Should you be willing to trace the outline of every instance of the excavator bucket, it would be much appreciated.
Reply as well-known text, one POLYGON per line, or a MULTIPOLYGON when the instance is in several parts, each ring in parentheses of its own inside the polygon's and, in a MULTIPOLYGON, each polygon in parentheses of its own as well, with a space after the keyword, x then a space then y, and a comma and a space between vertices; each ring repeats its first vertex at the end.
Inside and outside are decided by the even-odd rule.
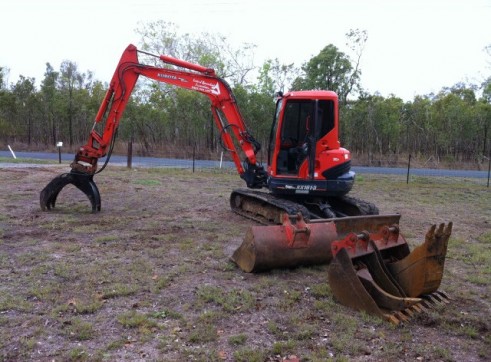
POLYGON ((56 201, 59 194, 64 187, 69 184, 72 184, 84 193, 90 200, 92 207, 92 212, 100 211, 101 207, 101 199, 99 191, 93 179, 93 175, 89 175, 72 170, 70 173, 65 173, 54 178, 40 193, 40 206, 43 211, 50 210, 55 207, 56 201))
POLYGON ((449 223, 446 228, 444 224, 439 225, 438 230, 434 224, 427 233, 425 238, 425 242, 414 249, 410 254, 403 258, 396 261, 388 262, 387 267, 398 283, 409 296, 415 296, 432 293, 439 288, 443 275, 444 263, 448 245, 448 241, 451 234, 452 227, 452 223, 449 223))
POLYGON ((400 233, 397 225, 382 228, 378 233, 363 232, 359 234, 349 234, 344 239, 335 241, 330 245, 334 258, 328 269, 328 278, 333 294, 338 301, 352 308, 382 317, 396 324, 407 321, 414 313, 423 311, 435 304, 443 304, 448 303, 449 298, 444 292, 438 291, 443 275, 444 264, 448 243, 452 228, 452 222, 447 225, 441 223, 437 230, 434 224, 426 234, 425 241, 410 252, 406 242, 400 233))
POLYGON ((331 223, 306 224, 300 214, 296 217, 296 223, 292 224, 289 215, 282 213, 282 225, 266 226, 254 226, 249 229, 241 246, 232 254, 232 259, 244 272, 258 272, 277 268, 294 267, 304 265, 327 264, 332 258, 328 248, 330 240, 335 240, 337 236, 335 224, 331 223))
POLYGON ((296 223, 292 223, 287 216, 283 216, 283 224, 272 226, 254 226, 248 232, 241 246, 234 252, 232 259, 241 269, 247 272, 263 271, 275 268, 289 268, 298 266, 330 263, 328 270, 328 280, 335 299, 347 306, 388 320, 395 324, 409 320, 412 315, 426 310, 435 304, 448 304, 448 297, 445 293, 437 291, 442 280, 444 263, 453 223, 446 225, 432 226, 426 235, 425 242, 411 252, 406 241, 399 231, 400 214, 351 217, 325 220, 313 220, 306 224, 300 216, 296 216, 296 223))

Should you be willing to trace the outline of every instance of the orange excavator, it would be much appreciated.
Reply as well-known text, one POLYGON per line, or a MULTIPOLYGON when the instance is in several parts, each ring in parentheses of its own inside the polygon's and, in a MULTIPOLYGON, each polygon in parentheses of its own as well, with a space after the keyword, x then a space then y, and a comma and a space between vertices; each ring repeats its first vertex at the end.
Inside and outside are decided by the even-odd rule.
MULTIPOLYGON (((231 88, 225 80, 217 76, 213 69, 163 55, 154 55, 129 45, 123 53, 98 112, 87 143, 79 149, 71 165, 71 171, 54 178, 40 193, 40 205, 43 210, 54 209, 60 191, 68 184, 72 184, 86 194, 91 203, 93 212, 101 211, 101 197, 93 177, 104 169, 111 156, 119 123, 139 76, 202 93, 210 99, 213 117, 220 134, 221 145, 229 152, 239 174, 248 188, 233 190, 230 197, 230 206, 234 212, 268 226, 253 226, 232 258, 241 269, 248 272, 329 262, 329 279, 336 298, 345 304, 397 321, 404 320, 403 316, 394 317, 394 313, 410 313, 408 308, 424 308, 422 295, 434 295, 440 284, 451 225, 429 233, 419 251, 410 253, 407 243, 398 231, 399 215, 379 216, 377 207, 371 203, 348 196, 354 184, 355 174, 351 170, 351 156, 349 151, 341 147, 338 136, 338 96, 332 91, 300 91, 277 95, 276 109, 268 145, 268 161, 266 167, 258 162, 256 156, 261 146, 248 130, 239 109, 231 88), (138 53, 158 58, 165 64, 161 67, 140 63, 138 53), (370 277, 377 262, 367 263, 368 259, 378 260, 377 278, 370 277), (99 169, 98 160, 106 156, 106 163, 99 169), (373 290, 377 290, 388 302, 383 303, 373 290), (357 295, 366 293, 364 300, 357 295)), ((427 297, 433 302, 446 300, 440 292, 437 297, 427 297)))

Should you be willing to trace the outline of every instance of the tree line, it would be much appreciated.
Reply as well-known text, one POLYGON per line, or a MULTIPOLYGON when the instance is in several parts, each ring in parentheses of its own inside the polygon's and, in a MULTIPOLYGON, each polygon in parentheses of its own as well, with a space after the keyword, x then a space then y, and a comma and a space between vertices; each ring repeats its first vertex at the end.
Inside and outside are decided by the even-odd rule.
MULTIPOLYGON (((366 164, 394 164, 409 155, 441 162, 483 163, 490 153, 491 105, 491 77, 478 85, 460 83, 443 89, 437 94, 415 96, 412 101, 405 101, 395 95, 384 97, 378 94, 370 94, 363 90, 360 62, 365 44, 368 38, 365 31, 353 30, 347 34, 348 55, 331 43, 299 67, 292 64, 283 64, 277 59, 269 59, 258 68, 253 63, 254 45, 243 44, 238 48, 232 47, 223 36, 212 34, 189 35, 180 33, 174 24, 159 21, 143 25, 137 31, 141 38, 139 48, 152 53, 169 55, 215 69, 232 87, 242 114, 252 134, 266 147, 274 112, 274 92, 279 91, 310 89, 328 89, 338 93, 340 102, 341 143, 366 164)), ((91 71, 81 72, 74 61, 63 61, 57 71, 48 63, 39 87, 34 78, 22 76, 13 84, 5 84, 9 69, 0 65, 0 143, 22 145, 29 149, 50 149, 59 141, 73 148, 85 144, 107 86, 94 78, 91 71)), ((218 135, 213 122, 208 98, 198 93, 154 82, 141 80, 137 85, 120 124, 118 138, 121 145, 133 139, 140 154, 186 157, 195 149, 204 157, 216 153, 219 148, 218 135)), ((140 59, 146 63, 156 61, 152 59, 140 59)))

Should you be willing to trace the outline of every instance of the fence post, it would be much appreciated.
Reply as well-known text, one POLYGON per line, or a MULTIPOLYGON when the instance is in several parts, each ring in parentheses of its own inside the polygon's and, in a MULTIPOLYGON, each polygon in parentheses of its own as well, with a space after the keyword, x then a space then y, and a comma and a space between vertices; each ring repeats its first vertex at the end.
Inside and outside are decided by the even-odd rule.
POLYGON ((192 168, 193 170, 193 174, 195 171, 195 161, 196 145, 196 141, 193 146, 193 164, 192 168))
POLYGON ((58 150, 58 154, 59 164, 61 164, 61 147, 63 146, 63 142, 59 141, 56 145, 58 150))
POLYGON ((411 154, 409 154, 409 157, 407 171, 407 180, 406 182, 408 185, 409 181, 410 165, 411 161, 411 154))
POLYGON ((487 184, 488 189, 490 185, 491 164, 491 152, 490 150, 490 154, 488 158, 488 171, 487 184))
POLYGON ((127 168, 132 168, 132 149, 133 137, 131 137, 128 143, 127 161, 127 168))

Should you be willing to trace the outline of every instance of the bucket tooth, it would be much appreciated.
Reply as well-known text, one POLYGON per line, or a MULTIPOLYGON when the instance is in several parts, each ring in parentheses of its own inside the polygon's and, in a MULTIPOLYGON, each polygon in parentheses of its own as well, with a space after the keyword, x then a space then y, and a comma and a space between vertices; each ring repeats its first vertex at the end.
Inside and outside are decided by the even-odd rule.
POLYGON ((431 297, 438 301, 438 303, 442 304, 446 304, 446 303, 438 294, 434 293, 433 293, 429 296, 431 297))
POLYGON ((412 307, 410 307, 418 313, 422 313, 427 311, 427 309, 422 306, 421 303, 418 303, 414 305, 412 307))
POLYGON ((393 314, 387 314, 385 319, 391 323, 395 325, 397 325, 404 321, 402 321, 402 320, 395 315, 393 314))
POLYGON ((424 297, 426 296, 422 296, 421 298, 422 300, 420 304, 428 311, 432 309, 434 307, 434 303, 430 300, 426 298, 424 297))
POLYGON ((409 308, 404 309, 402 312, 410 318, 412 318, 414 315, 416 311, 414 311, 410 308, 412 307, 407 307, 409 308))
POLYGON ((449 302, 450 304, 450 298, 446 292, 439 290, 435 292, 434 291, 433 295, 438 295, 442 301, 448 304, 449 302))
POLYGON ((409 319, 405 314, 400 311, 396 311, 395 313, 394 311, 394 315, 400 322, 404 323, 409 321, 409 319))
POLYGON ((433 308, 446 305, 447 304, 440 301, 440 300, 436 298, 431 294, 427 294, 420 297, 426 302, 425 304, 429 309, 433 309, 433 308))
POLYGON ((444 291, 440 290, 439 290, 434 293, 437 293, 443 297, 445 299, 449 300, 451 299, 449 295, 444 291))
POLYGON ((59 194, 64 187, 69 184, 72 184, 84 193, 88 197, 92 207, 92 212, 96 212, 101 210, 101 200, 99 191, 93 179, 93 175, 84 174, 74 171, 69 172, 56 177, 40 192, 40 206, 43 211, 50 210, 55 207, 56 201, 59 194))
POLYGON ((433 305, 439 306, 443 306, 447 304, 447 302, 445 302, 439 298, 434 295, 434 293, 426 295, 423 296, 423 298, 425 298, 429 300, 433 305))
POLYGON ((451 222, 446 226, 442 223, 437 229, 435 224, 430 228, 426 235, 424 243, 418 246, 408 255, 400 260, 392 263, 388 263, 387 266, 392 275, 408 296, 415 297, 425 294, 429 294, 434 292, 439 288, 443 275, 444 264, 447 251, 448 243, 452 228, 451 222))
POLYGON ((415 304, 407 309, 411 314, 412 316, 421 314, 422 312, 423 314, 423 310, 419 308, 418 304, 415 304))

